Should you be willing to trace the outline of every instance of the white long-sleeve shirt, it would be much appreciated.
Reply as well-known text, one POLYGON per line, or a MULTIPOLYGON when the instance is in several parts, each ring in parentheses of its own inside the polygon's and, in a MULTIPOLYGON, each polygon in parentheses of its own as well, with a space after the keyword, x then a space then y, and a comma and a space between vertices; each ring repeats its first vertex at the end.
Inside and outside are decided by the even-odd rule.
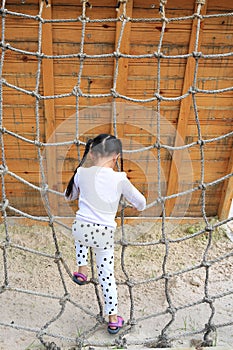
POLYGON ((75 175, 72 195, 69 196, 68 200, 74 200, 79 198, 79 208, 76 214, 76 218, 84 221, 112 227, 116 227, 115 218, 121 196, 122 195, 137 209, 140 211, 144 210, 146 206, 146 199, 131 183, 127 177, 125 172, 116 172, 111 168, 105 167, 93 166, 88 168, 80 167, 75 175))

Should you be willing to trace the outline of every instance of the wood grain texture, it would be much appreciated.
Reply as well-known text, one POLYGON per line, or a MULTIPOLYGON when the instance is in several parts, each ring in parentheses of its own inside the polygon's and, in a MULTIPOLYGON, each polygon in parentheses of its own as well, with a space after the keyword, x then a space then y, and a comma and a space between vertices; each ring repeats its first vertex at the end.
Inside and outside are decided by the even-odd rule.
MULTIPOLYGON (((52 168, 49 181, 52 188, 64 189, 83 151, 83 146, 58 147, 45 154, 45 147, 38 148, 33 143, 38 134, 40 142, 73 141, 78 136, 83 142, 100 132, 113 132, 112 90, 116 71, 116 59, 114 55, 122 23, 122 6, 117 13, 115 2, 91 0, 92 8, 85 9, 87 17, 83 48, 84 56, 83 60, 78 57, 84 22, 80 19, 83 5, 75 0, 63 1, 53 1, 51 8, 43 8, 42 16, 45 20, 54 19, 73 20, 56 23, 42 23, 42 52, 46 55, 75 55, 75 57, 43 58, 40 63, 39 92, 41 97, 36 111, 37 98, 31 93, 35 90, 38 68, 38 46, 39 22, 33 18, 24 18, 10 13, 6 15, 5 42, 20 52, 6 49, 3 65, 3 78, 6 82, 26 91, 19 91, 4 84, 2 94, 3 107, 2 127, 25 138, 27 142, 5 132, 3 136, 6 162, 9 170, 35 184, 40 184, 38 151, 47 158, 46 175, 50 164, 52 168), (82 94, 78 98, 72 93, 77 84, 82 94), (56 95, 56 99, 43 99, 51 95, 56 95), (55 130, 55 139, 50 138, 55 130), (61 98, 61 94, 72 94, 61 98), (84 55, 98 55, 91 58, 84 55), (79 122, 74 122, 78 114, 79 122), (39 114, 39 126, 36 118, 39 114), (76 102, 79 108, 77 113, 76 102), (110 96, 100 97, 105 94, 110 96)), ((159 195, 173 194, 198 186, 201 180, 200 145, 197 144, 199 130, 204 141, 232 132, 233 121, 232 112, 233 104, 232 91, 210 94, 210 90, 224 89, 233 86, 233 57, 211 58, 198 58, 198 68, 194 57, 176 57, 194 52, 197 21, 190 18, 168 22, 162 40, 160 64, 157 57, 141 57, 145 55, 157 53, 162 27, 158 5, 140 0, 128 0, 125 12, 129 19, 125 28, 120 48, 120 53, 142 56, 138 58, 120 57, 116 87, 116 92, 130 98, 145 100, 153 98, 157 88, 159 66, 160 70, 160 90, 161 100, 160 118, 161 126, 157 126, 157 101, 132 103, 120 98, 114 98, 117 103, 117 132, 122 139, 126 150, 156 145, 159 130, 159 140, 162 146, 179 145, 178 135, 185 144, 196 143, 193 147, 186 150, 173 152, 162 147, 159 154, 156 148, 131 155, 125 152, 125 170, 133 183, 147 196, 149 202, 157 199, 159 195), (196 87, 204 91, 195 93, 199 121, 197 122, 191 95, 181 100, 162 100, 168 98, 175 98, 187 93, 193 84, 194 73, 196 68, 196 87), (135 21, 142 18, 158 19, 153 21, 135 21)), ((232 16, 205 18, 201 22, 198 51, 205 55, 209 55, 232 52, 233 24, 232 16)), ((203 147, 205 168, 204 177, 205 183, 216 181, 232 171, 232 136, 207 143, 203 147)), ((12 205, 36 215, 45 215, 45 210, 39 194, 7 175, 5 179, 7 193, 12 205)), ((206 189, 206 211, 208 216, 217 215, 222 218, 227 217, 232 197, 232 180, 220 182, 206 189)), ((201 190, 192 193, 187 206, 187 197, 182 195, 173 213, 174 202, 170 199, 166 203, 168 214, 183 216, 182 211, 186 206, 185 216, 200 217, 201 190)), ((196 1, 179 0, 167 3, 165 10, 167 19, 193 15, 196 1)), ((18 1, 8 0, 7 11, 37 16, 39 12, 39 2, 35 0, 26 1, 24 5, 18 1)), ((202 10, 202 14, 210 15, 230 12, 229 0, 210 0, 202 10)), ((147 212, 148 217, 161 214, 161 207, 147 212)), ((127 215, 137 215, 127 208, 127 215)))

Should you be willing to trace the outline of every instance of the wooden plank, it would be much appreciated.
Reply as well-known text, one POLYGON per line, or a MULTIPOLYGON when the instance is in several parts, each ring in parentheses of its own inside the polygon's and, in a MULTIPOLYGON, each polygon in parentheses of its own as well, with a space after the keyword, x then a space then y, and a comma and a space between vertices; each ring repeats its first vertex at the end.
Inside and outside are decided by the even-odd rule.
MULTIPOLYGON (((118 93, 125 95, 127 94, 128 72, 128 59, 126 58, 120 58, 118 62, 118 73, 116 85, 116 89, 118 93)), ((127 22, 124 28, 124 30, 121 42, 119 49, 120 52, 124 54, 129 54, 131 35, 131 22, 127 22)), ((115 49, 117 49, 117 47, 122 27, 123 22, 119 21, 118 21, 116 25, 115 42, 115 49)), ((126 11, 125 15, 130 18, 132 17, 133 7, 133 0, 127 0, 126 5, 125 11, 126 11)), ((119 9, 118 13, 118 17, 120 17, 123 13, 124 8, 124 4, 123 2, 119 9)), ((114 64, 114 73, 115 75, 116 64, 114 64)))
MULTIPOLYGON (((54 96, 54 80, 53 61, 48 59, 42 59, 43 81, 43 86, 44 96, 54 96)), ((45 119, 46 141, 49 138, 54 130, 55 121, 54 114, 54 99, 49 99, 44 101, 45 115, 45 119)), ((43 24, 42 31, 42 53, 49 55, 53 55, 53 49, 52 24, 51 23, 47 24, 43 24)), ((46 19, 52 18, 51 6, 43 7, 42 17, 46 19)))
MULTIPOLYGON (((204 94, 196 94, 202 133, 204 139, 212 138, 232 131, 232 92, 212 95, 204 94)), ((4 112, 3 126, 32 140, 35 136, 35 98, 3 86, 4 112)), ((120 59, 120 63, 127 63, 126 74, 122 73, 122 85, 127 84, 121 91, 130 97, 143 98, 151 97, 154 92, 154 82, 158 68, 156 58, 150 59, 120 59)), ((4 140, 9 168, 34 183, 38 182, 39 171, 35 145, 30 145, 5 134, 4 140)), ((33 91, 37 69, 37 57, 6 50, 3 71, 5 80, 33 91)), ((112 86, 112 77, 114 58, 98 59, 84 59, 81 87, 84 93, 109 93, 112 86)), ((205 34, 202 40, 201 52, 206 53, 231 52, 233 28, 232 17, 205 18, 205 34)), ((137 54, 152 53, 156 50, 161 32, 161 23, 140 22, 134 23, 129 22, 126 27, 131 27, 128 43, 124 41, 128 34, 125 30, 122 45, 126 44, 126 53, 137 54)), ((199 59, 198 87, 208 89, 227 87, 232 85, 232 57, 219 59, 199 59)), ((6 26, 6 39, 14 47, 36 52, 38 43, 38 21, 7 15, 6 26)), ((84 52, 90 54, 114 53, 116 22, 103 21, 98 23, 86 23, 84 52)), ((78 53, 80 48, 81 22, 77 23, 52 23, 52 51, 47 50, 48 46, 42 51, 55 54, 78 53)), ((227 173, 227 165, 232 149, 230 138, 205 145, 205 181, 213 181, 227 173)), ((188 45, 192 24, 192 20, 171 22, 167 26, 161 51, 168 55, 186 54, 189 50, 188 45)), ((170 97, 182 94, 182 81, 185 71, 186 59, 165 59, 161 58, 161 94, 170 97)), ((72 91, 79 69, 79 59, 51 59, 53 74, 54 94, 72 91)), ((58 135, 72 141, 74 135, 64 121, 75 113, 75 96, 54 100, 54 128, 58 128, 61 122, 64 126, 63 135, 58 135)), ((144 145, 150 145, 155 141, 155 137, 145 133, 143 129, 132 128, 132 124, 142 124, 148 131, 147 117, 137 116, 124 125, 118 120, 119 133, 130 142, 135 141, 144 145)), ((151 169, 148 165, 147 155, 143 154, 126 162, 126 170, 134 183, 138 185, 143 191, 147 190, 143 175, 132 162, 136 160, 142 169, 147 169, 147 183, 152 182, 157 186, 157 179, 153 180, 151 169)), ((90 118, 85 111, 80 120, 80 128, 86 132, 82 140, 91 133, 110 132, 110 122, 107 113, 95 120, 90 118)), ((83 6, 75 0, 66 2, 59 0, 51 8, 53 18, 79 18, 83 6)), ((87 8, 87 16, 92 19, 116 18, 116 4, 109 0, 100 1, 92 0, 92 9, 87 8)), ((127 16, 134 18, 142 18, 159 17, 158 4, 153 5, 143 0, 134 0, 132 17, 127 8, 127 16)), ((168 1, 166 7, 167 18, 192 15, 194 1, 181 0, 174 5, 168 1)), ((161 115, 175 127, 177 120, 180 101, 161 101, 161 115)), ((206 207, 208 214, 217 213, 218 200, 224 183, 206 190, 206 207)), ((38 0, 32 0, 23 4, 15 2, 7 5, 8 10, 38 15, 38 0)), ((186 143, 197 141, 197 128, 192 106, 187 126, 186 143)), ((193 163, 194 173, 194 183, 200 179, 200 154, 198 146, 190 149, 190 156, 193 163)), ((212 0, 208 7, 208 14, 229 12, 229 5, 226 1, 212 0)), ((80 97, 80 110, 96 105, 111 102, 112 98, 93 98, 87 99, 80 97)), ((162 187, 167 180, 171 159, 170 152, 161 150, 163 177, 162 187)), ((64 173, 56 175, 68 180, 70 171, 76 161, 76 153, 72 150, 69 154, 69 160, 65 161, 63 168, 64 173)), ((196 216, 200 211, 200 190, 193 194, 188 213, 196 216)), ((170 145, 174 145, 174 132, 170 133, 161 125, 161 142, 170 145)), ((183 161, 180 174, 184 183, 178 187, 186 189, 190 180, 185 172, 185 161, 183 161)), ((24 199, 21 196, 22 192, 14 181, 9 181, 10 191, 17 190, 17 195, 20 199, 17 204, 24 199)), ((56 156, 59 169, 63 161, 61 149, 57 148, 56 156)), ((44 141, 44 119, 41 117, 41 140, 44 141)), ((43 117, 44 105, 42 100, 39 113, 43 117)), ((35 204, 31 203, 36 213, 38 202, 35 197, 35 204)), ((51 94, 44 91, 41 83, 40 94, 51 94)), ((49 24, 43 24, 43 32, 49 28, 49 24)), ((151 102, 142 106, 151 108, 151 102)), ((46 83, 50 80, 45 76, 46 83)), ((43 59, 43 63, 50 60, 43 59)))
MULTIPOLYGON (((230 179, 226 180, 225 181, 222 188, 222 192, 219 204, 218 212, 218 216, 220 219, 221 220, 228 218, 231 205, 233 198, 233 175, 230 179)), ((227 170, 227 174, 232 174, 233 172, 233 149, 232 147, 231 153, 228 164, 227 170)))
MULTIPOLYGON (((177 127, 177 134, 175 142, 175 146, 181 146, 185 139, 187 132, 187 128, 189 116, 190 107, 192 104, 192 96, 190 95, 181 101, 180 110, 178 118, 177 127)), ((171 164, 170 173, 167 190, 167 195, 171 195, 176 193, 178 184, 178 172, 182 162, 182 153, 179 151, 174 151, 171 164)), ((183 93, 187 92, 192 84, 194 76, 195 64, 194 58, 190 57, 187 59, 187 63, 185 71, 183 87, 183 93)), ((197 19, 193 20, 192 28, 190 36, 189 48, 189 52, 193 51, 195 47, 195 43, 197 26, 197 19)), ((169 217, 175 204, 175 200, 169 200, 166 206, 166 212, 169 217)), ((203 26, 200 28, 199 39, 199 48, 201 44, 203 27, 203 26)), ((202 14, 206 14, 207 2, 202 9, 202 14)))
MULTIPOLYGON (((55 94, 54 81, 53 60, 49 59, 42 59, 43 82, 43 86, 44 96, 52 96, 55 94)), ((55 118, 54 99, 46 99, 44 102, 45 128, 45 138, 46 142, 48 142, 55 129, 55 118)), ((47 179, 49 187, 50 188, 55 190, 57 185, 56 182, 56 147, 50 147, 49 152, 46 153, 47 171, 47 179)), ((53 28, 51 23, 43 24, 42 31, 42 52, 48 55, 53 55, 53 28)), ((50 5, 46 7, 43 1, 44 5, 42 13, 42 17, 45 19, 52 19, 52 3, 50 0, 50 5)))

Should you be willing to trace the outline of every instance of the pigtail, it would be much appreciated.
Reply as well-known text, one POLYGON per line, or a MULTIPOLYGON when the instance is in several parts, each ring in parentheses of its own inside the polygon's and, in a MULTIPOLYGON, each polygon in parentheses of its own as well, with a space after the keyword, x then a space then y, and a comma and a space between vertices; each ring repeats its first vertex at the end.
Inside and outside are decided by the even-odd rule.
POLYGON ((91 144, 93 143, 93 139, 89 139, 86 144, 83 156, 80 162, 74 172, 74 173, 69 182, 66 189, 65 194, 66 197, 69 197, 72 193, 74 182, 74 178, 77 172, 78 168, 82 166, 84 163, 86 159, 88 153, 90 149, 91 144))
POLYGON ((120 155, 120 159, 121 171, 123 172, 124 171, 124 167, 123 154, 122 146, 121 144, 120 155))

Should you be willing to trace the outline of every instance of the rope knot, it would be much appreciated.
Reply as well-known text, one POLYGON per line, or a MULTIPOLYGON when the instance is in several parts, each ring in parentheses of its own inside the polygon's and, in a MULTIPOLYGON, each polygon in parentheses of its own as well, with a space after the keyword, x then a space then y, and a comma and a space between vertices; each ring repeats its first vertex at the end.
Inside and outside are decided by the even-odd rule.
POLYGON ((130 287, 132 287, 136 284, 131 280, 126 280, 126 284, 130 287))
POLYGON ((197 187, 201 190, 204 190, 205 192, 206 188, 206 185, 203 183, 201 184, 197 187))
POLYGON ((158 101, 162 101, 162 97, 159 93, 155 93, 154 95, 158 101))
POLYGON ((35 146, 37 146, 39 148, 43 147, 43 143, 37 140, 34 141, 35 146))
POLYGON ((212 232, 213 231, 213 227, 211 225, 207 225, 205 228, 205 231, 208 232, 212 232))
POLYGON ((125 240, 125 239, 121 239, 123 240, 120 240, 120 244, 123 246, 125 246, 125 247, 129 245, 128 241, 125 240))
POLYGON ((119 97, 119 95, 116 91, 116 90, 112 88, 111 91, 113 97, 115 98, 119 97))
POLYGON ((119 11, 119 9, 121 5, 122 4, 126 4, 128 0, 119 0, 117 3, 116 7, 116 11, 119 11))
POLYGON ((175 315, 176 311, 176 308, 174 307, 168 307, 167 309, 168 313, 173 314, 171 315, 175 315))
POLYGON ((5 211, 9 204, 9 200, 7 199, 6 199, 1 202, 3 203, 0 203, 0 211, 5 211))
POLYGON ((90 282, 94 284, 94 285, 98 285, 99 283, 97 279, 93 277, 91 279, 90 277, 90 282))
POLYGON ((204 140, 201 139, 197 141, 197 144, 200 146, 204 146, 205 143, 204 140))
POLYGON ((82 349, 83 348, 84 340, 78 337, 76 338, 76 342, 78 349, 82 349))
POLYGON ((40 15, 36 15, 35 18, 35 20, 39 21, 43 23, 44 20, 43 19, 40 15))
POLYGON ((80 60, 81 61, 82 61, 86 58, 86 54, 84 53, 80 53, 78 56, 80 60))
POLYGON ((165 198, 160 196, 159 198, 158 196, 157 203, 164 204, 165 202, 165 198))
POLYGON ((44 195, 47 193, 49 188, 48 184, 42 184, 41 188, 40 189, 41 194, 44 195))
POLYGON ((161 150, 161 146, 160 142, 156 141, 153 147, 159 150, 160 148, 161 150))
POLYGON ((191 86, 188 92, 192 94, 196 94, 197 92, 196 88, 192 86, 191 86))
MULTIPOLYGON (((202 261, 201 266, 204 267, 210 267, 211 265, 211 263, 207 261, 202 261)), ((204 300, 204 299, 203 298, 203 300, 204 300)))
POLYGON ((128 322, 129 325, 133 326, 137 325, 137 323, 136 319, 130 319, 128 322))
POLYGON ((161 19, 161 21, 167 23, 165 24, 169 23, 169 19, 167 17, 163 16, 161 19))
POLYGON ((120 58, 121 56, 121 54, 119 50, 116 51, 115 50, 113 54, 115 58, 120 58))
POLYGON ((10 43, 7 43, 5 44, 1 42, 0 45, 0 46, 2 49, 2 51, 6 51, 6 50, 11 48, 11 47, 10 43))
POLYGON ((47 7, 51 6, 49 5, 49 1, 47 0, 42 0, 45 1, 46 5, 46 7, 47 7))
POLYGON ((167 348, 171 347, 170 342, 168 340, 167 336, 163 334, 164 335, 160 335, 158 338, 158 339, 157 343, 155 347, 160 348, 167 348))
POLYGON ((75 86, 72 91, 72 94, 75 96, 82 96, 83 94, 81 89, 77 86, 75 86))
POLYGON ((52 227, 53 227, 54 222, 54 218, 55 217, 51 216, 49 218, 49 226, 52 227))
POLYGON ((97 322, 103 324, 105 321, 104 317, 102 315, 98 314, 97 313, 96 318, 97 322))
POLYGON ((4 8, 5 9, 1 8, 0 9, 0 15, 1 13, 2 17, 6 17, 6 16, 8 12, 8 10, 4 8))
POLYGON ((81 0, 80 2, 84 3, 82 4, 85 5, 90 8, 92 8, 92 4, 87 0, 81 0))
POLYGON ((205 324, 205 329, 204 340, 201 345, 201 346, 205 347, 209 347, 213 346, 213 339, 211 339, 211 336, 214 336, 214 340, 216 337, 216 327, 212 324, 205 324))
POLYGON ((198 59, 202 57, 202 52, 197 52, 193 51, 192 54, 192 55, 194 58, 198 58, 198 59))
POLYGON ((5 165, 0 165, 0 175, 6 175, 8 172, 8 167, 5 165))
POLYGON ((66 302, 70 300, 70 295, 68 294, 66 294, 62 297, 61 297, 59 301, 60 305, 64 305, 66 302))
POLYGON ((120 335, 118 339, 115 339, 115 345, 119 346, 118 347, 118 348, 123 349, 127 349, 127 341, 125 337, 123 337, 120 335))
POLYGON ((204 297, 203 300, 203 302, 210 304, 212 304, 214 300, 210 298, 206 297, 204 297))
POLYGON ((54 262, 57 263, 62 259, 62 253, 61 252, 57 252, 56 251, 55 256, 54 262))
POLYGON ((163 56, 164 55, 160 52, 156 51, 155 53, 154 51, 154 57, 157 58, 162 58, 163 56))
POLYGON ((74 138, 73 144, 74 142, 74 146, 75 144, 77 147, 81 145, 81 143, 79 139, 77 137, 75 140, 74 138))
POLYGON ((196 13, 195 12, 194 17, 201 20, 203 19, 203 16, 198 13, 196 13))
POLYGON ((41 100, 41 95, 34 91, 31 91, 30 95, 33 97, 34 97, 38 100, 41 100))
POLYGON ((0 131, 3 135, 6 131, 6 128, 4 127, 0 127, 0 131))

